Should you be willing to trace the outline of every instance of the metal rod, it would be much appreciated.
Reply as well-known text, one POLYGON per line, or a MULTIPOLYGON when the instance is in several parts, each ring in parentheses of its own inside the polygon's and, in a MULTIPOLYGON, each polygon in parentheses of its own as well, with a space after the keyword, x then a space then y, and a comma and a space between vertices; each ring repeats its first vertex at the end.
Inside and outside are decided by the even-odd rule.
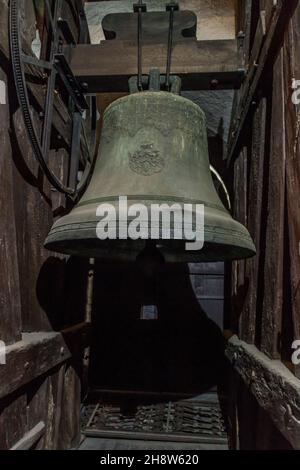
POLYGON ((168 45, 167 61, 166 76, 166 89, 169 90, 170 88, 170 80, 171 62, 172 56, 173 42, 173 38, 174 18, 174 8, 176 7, 170 6, 169 28, 168 45))
POLYGON ((139 0, 138 17, 138 90, 141 91, 143 90, 142 79, 142 0, 139 0))

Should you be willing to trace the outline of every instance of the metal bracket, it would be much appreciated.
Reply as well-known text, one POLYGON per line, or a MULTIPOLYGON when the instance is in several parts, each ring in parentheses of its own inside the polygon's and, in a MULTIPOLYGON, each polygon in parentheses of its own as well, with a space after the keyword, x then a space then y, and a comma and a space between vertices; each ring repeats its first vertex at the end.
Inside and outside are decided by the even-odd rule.
MULTIPOLYGON (((155 68, 150 70, 149 75, 142 75, 141 80, 142 78, 142 83, 143 89, 147 90, 154 92, 158 92, 165 88, 166 79, 166 75, 160 74, 160 70, 155 68)), ((181 91, 181 78, 173 74, 170 78, 170 92, 174 94, 180 95, 181 91)), ((128 81, 130 93, 133 94, 139 92, 138 83, 138 76, 132 76, 128 81)))
POLYGON ((144 13, 147 12, 147 5, 143 3, 137 3, 133 5, 133 10, 135 13, 142 12, 144 13))
POLYGON ((171 2, 166 5, 166 10, 167 12, 174 11, 179 11, 179 4, 175 2, 171 2))

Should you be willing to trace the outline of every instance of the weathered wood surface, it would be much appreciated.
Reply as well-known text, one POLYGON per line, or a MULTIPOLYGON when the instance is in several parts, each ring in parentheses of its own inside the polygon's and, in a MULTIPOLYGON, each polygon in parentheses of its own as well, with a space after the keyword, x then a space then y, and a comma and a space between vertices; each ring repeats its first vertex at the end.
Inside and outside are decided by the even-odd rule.
POLYGON ((9 43, 9 37, 7 33, 7 28, 8 24, 7 22, 8 16, 8 12, 9 0, 0 0, 1 13, 0 18, 0 31, 1 33, 0 50, 4 57, 8 57, 10 48, 9 43))
POLYGON ((25 391, 14 396, 8 397, 0 401, 0 450, 8 450, 18 441, 23 437, 27 430, 27 418, 26 414, 27 398, 25 391))
MULTIPOLYGON (((72 439, 65 438, 60 448, 70 447, 79 437, 78 417, 80 400, 80 377, 69 381, 65 376, 65 367, 71 356, 68 346, 68 340, 81 359, 79 341, 76 346, 76 334, 80 337, 80 329, 75 331, 70 342, 70 330, 64 331, 64 335, 53 331, 53 327, 59 330, 63 327, 84 319, 85 284, 83 278, 78 275, 78 286, 73 281, 78 270, 81 276, 86 275, 81 264, 53 256, 43 248, 43 243, 52 222, 65 208, 63 197, 52 190, 40 171, 33 155, 20 111, 14 86, 10 60, 8 25, 8 0, 0 0, 0 136, 1 144, 0 177, 1 188, 0 199, 0 254, 1 260, 0 293, 0 340, 6 343, 6 365, 0 365, 0 449, 23 448, 52 449, 60 445, 61 430, 65 425, 66 416, 74 415, 72 439), (76 295, 72 295, 72 282, 75 286, 76 295), (40 429, 43 422, 44 430, 40 429)), ((36 32, 33 3, 24 1, 25 11, 23 12, 22 35, 28 50, 36 32)), ((69 118, 62 100, 56 97, 55 126, 61 132, 62 142, 69 142, 69 118)), ((64 150, 52 151, 50 166, 64 179, 68 169, 64 150)), ((32 110, 36 127, 40 129, 40 120, 38 115, 44 96, 41 86, 36 84, 33 93, 39 106, 32 110)), ((72 15, 67 2, 63 2, 63 17, 72 15)), ((78 23, 70 17, 73 34, 77 35, 78 23)), ((44 40, 42 47, 43 53, 47 39, 46 28, 41 32, 44 40)))
MULTIPOLYGON (((237 52, 237 42, 233 40, 199 41, 191 38, 181 42, 177 42, 174 46, 172 56, 172 73, 181 76, 183 90, 206 89, 210 89, 212 79, 219 80, 218 88, 238 88, 243 75, 242 65, 237 52)), ((128 91, 128 79, 132 76, 137 74, 137 65, 136 46, 135 42, 113 40, 115 41, 105 41, 98 45, 80 45, 67 51, 70 56, 70 65, 74 74, 80 81, 88 84, 89 93, 112 92, 119 92, 128 91)), ((146 43, 143 48, 143 73, 148 75, 151 68, 158 67, 162 73, 166 70, 167 47, 166 43, 153 45, 146 43)))
POLYGON ((43 435, 45 432, 45 424, 42 420, 33 428, 22 437, 17 443, 12 446, 11 450, 28 450, 32 448, 39 440, 43 435))
POLYGON ((46 418, 47 426, 43 444, 43 448, 49 450, 56 450, 60 437, 61 411, 61 404, 62 390, 64 382, 64 377, 65 363, 52 370, 51 374, 47 378, 47 407, 45 407, 46 414, 46 418))
POLYGON ((245 64, 248 64, 249 57, 251 50, 251 35, 253 12, 253 0, 242 0, 239 4, 237 8, 238 11, 237 16, 237 22, 239 26, 237 33, 240 35, 244 36, 243 43, 243 57, 245 64))
POLYGON ((67 366, 64 372, 64 382, 63 391, 61 399, 61 420, 59 428, 59 435, 56 448, 61 449, 65 449, 76 448, 80 442, 80 406, 79 406, 81 399, 81 383, 80 379, 81 373, 80 374, 81 366, 80 361, 72 361, 72 363, 67 366))
MULTIPOLYGON (((272 110, 271 137, 268 183, 268 214, 267 218, 264 222, 266 229, 266 240, 264 274, 264 298, 262 314, 261 348, 264 353, 273 358, 281 358, 281 347, 280 340, 283 304, 283 282, 284 260, 284 227, 285 197, 285 124, 284 103, 283 50, 281 50, 274 65, 272 110)), ((267 175, 265 175, 265 184, 267 184, 267 175)))
MULTIPOLYGON (((266 33, 261 54, 265 54, 263 67, 265 83, 258 81, 252 95, 247 89, 238 97, 239 105, 234 114, 244 134, 243 144, 251 150, 249 154, 249 166, 244 177, 245 184, 249 180, 249 190, 247 200, 247 225, 257 246, 258 254, 255 259, 246 262, 245 281, 248 285, 246 299, 240 294, 240 303, 245 301, 242 314, 241 337, 250 343, 256 343, 270 357, 290 360, 292 342, 299 337, 299 317, 297 305, 297 297, 299 282, 299 271, 298 260, 300 228, 298 224, 296 196, 300 190, 297 166, 299 122, 298 116, 299 107, 292 102, 292 84, 300 69, 296 45, 299 35, 299 7, 294 11, 295 5, 281 1, 267 9, 268 2, 260 2, 260 8, 267 12, 266 33), (252 100, 247 122, 240 122, 239 110, 245 112, 245 97, 252 100), (274 37, 266 50, 266 45, 280 25, 281 36, 274 37), (288 288, 291 277, 292 293, 288 288), (291 321, 291 307, 294 313, 291 321), (279 41, 284 39, 284 47, 279 41)), ((240 178, 239 158, 241 154, 236 154, 237 162, 235 166, 235 179, 240 178)), ((244 188, 234 187, 238 199, 244 200, 244 188)), ((253 72, 250 67, 246 82, 251 82, 253 72)), ((233 269, 233 286, 237 284, 236 269, 233 269)), ((252 51, 257 47, 258 36, 255 36, 252 51)), ((247 16, 246 5, 244 15, 247 16)))
POLYGON ((203 444, 197 443, 169 442, 156 441, 125 439, 107 439, 103 438, 87 437, 81 444, 78 450, 89 451, 133 451, 137 450, 154 451, 158 450, 161 451, 195 451, 209 450, 213 451, 220 450, 228 450, 228 446, 225 444, 208 444, 210 443, 203 444))
POLYGON ((262 317, 261 350, 273 358, 279 358, 281 353, 281 347, 280 340, 283 304, 283 282, 284 260, 284 231, 285 191, 285 128, 283 74, 283 51, 281 50, 274 66, 271 135, 270 157, 269 164, 268 187, 268 213, 267 218, 264 222, 266 229, 266 241, 264 275, 264 297, 262 317))
MULTIPOLYGON (((1 215, 0 220, 0 256, 1 262, 0 285, 0 340, 8 344, 12 343, 19 340, 21 336, 21 313, 20 282, 18 266, 17 247, 17 232, 19 228, 15 219, 14 210, 14 178, 12 154, 10 138, 10 123, 9 90, 8 83, 10 79, 8 76, 8 71, 0 53, 0 137, 1 147, 0 170, 0 211, 1 215)), ((5 35, 6 29, 0 29, 0 44, 5 35)))
MULTIPOLYGON (((300 59, 299 55, 300 33, 300 6, 299 4, 289 25, 286 35, 284 49, 285 91, 285 112, 286 134, 286 188, 288 223, 289 247, 290 281, 292 304, 293 332, 294 338, 300 339, 300 243, 300 157, 300 105, 293 103, 292 94, 295 90, 290 87, 295 79, 300 80, 300 59)), ((296 366, 296 376, 300 379, 300 367, 296 366)))
POLYGON ((190 10, 196 13, 198 18, 197 37, 199 40, 218 39, 235 39, 235 0, 220 0, 216 1, 206 0, 181 0, 179 2, 181 10, 190 10))
POLYGON ((50 422, 51 408, 48 403, 51 403, 51 398, 49 392, 49 378, 42 375, 35 379, 27 389, 26 419, 26 433, 35 428, 41 421, 45 423, 45 431, 35 444, 35 449, 39 450, 45 448, 46 439, 48 431, 47 429, 50 422))
POLYGON ((70 353, 60 333, 51 332, 49 333, 24 333, 22 336, 22 341, 7 347, 6 354, 6 365, 0 366, 0 398, 4 397, 28 383, 32 380, 47 372, 54 367, 70 358, 70 353))
POLYGON ((264 79, 268 79, 265 74, 266 70, 268 69, 269 63, 276 49, 283 39, 286 26, 297 4, 297 0, 278 0, 273 6, 270 11, 270 20, 266 20, 267 30, 266 35, 262 37, 263 43, 257 64, 253 64, 252 68, 248 72, 239 101, 235 114, 232 125, 228 149, 228 165, 230 165, 231 159, 238 156, 237 147, 246 128, 246 122, 251 106, 259 87, 264 79))
MULTIPOLYGON (((51 331, 51 323, 37 296, 42 297, 41 289, 37 290, 37 284, 43 281, 40 276, 42 267, 49 257, 49 253, 43 248, 44 241, 52 225, 51 194, 50 186, 41 172, 38 165, 35 161, 19 108, 13 115, 13 150, 15 167, 14 168, 14 184, 15 216, 17 228, 17 244, 18 250, 17 254, 21 283, 20 287, 22 311, 22 331, 33 331, 46 330, 51 331)), ((44 269, 41 274, 46 274, 44 269)), ((50 277, 47 282, 51 282, 50 277)))
MULTIPOLYGON (((249 389, 261 406, 272 419, 282 435, 295 447, 299 447, 299 399, 290 389, 281 372, 286 369, 283 364, 289 366, 289 376, 295 380, 300 377, 299 367, 291 364, 293 341, 300 339, 300 280, 299 245, 300 235, 299 214, 300 210, 299 121, 299 104, 293 102, 292 97, 296 80, 300 80, 300 64, 298 50, 300 39, 300 3, 281 1, 273 2, 263 1, 255 3, 261 16, 265 11, 265 35, 263 24, 253 23, 251 27, 254 40, 252 45, 249 35, 244 40, 250 44, 249 55, 250 67, 245 81, 240 91, 236 93, 228 165, 234 172, 234 181, 241 179, 240 157, 241 151, 245 146, 249 149, 247 170, 243 181, 248 185, 247 208, 247 226, 254 240, 257 250, 257 257, 247 261, 244 273, 238 271, 238 264, 234 263, 232 273, 232 305, 235 314, 232 318, 231 329, 237 333, 237 317, 240 313, 240 338, 246 342, 229 344, 230 355, 237 351, 238 363, 235 368, 248 385, 251 378, 256 377, 249 389), (246 286, 246 296, 243 289, 238 291, 238 284, 246 286)), ((253 430, 262 427, 264 438, 258 436, 254 445, 258 448, 275 448, 275 442, 272 438, 272 429, 265 414, 257 409, 252 420, 253 430)), ((236 197, 244 201, 244 189, 242 184, 235 184, 236 197)), ((248 436, 244 426, 240 426, 242 449, 248 436)), ((245 408, 239 419, 245 419, 250 400, 240 405, 245 408)), ((242 9, 245 20, 247 12, 245 0, 242 9)), ((244 27, 244 31, 249 31, 249 24, 244 27)))
POLYGON ((234 335, 228 342, 226 354, 235 369, 243 379, 249 389, 256 398, 261 407, 269 413, 276 426, 295 449, 300 449, 300 382, 279 360, 271 360, 254 346, 241 341, 234 335))
POLYGON ((253 42, 253 47, 251 51, 251 54, 249 63, 250 67, 257 64, 263 45, 266 33, 266 23, 265 10, 260 10, 259 18, 255 35, 253 42))
MULTIPOLYGON (((234 218, 244 225, 247 225, 247 176, 248 158, 249 150, 245 147, 244 147, 234 165, 234 188, 233 186, 234 195, 233 212, 234 218)), ((241 315, 242 315, 245 298, 246 289, 245 282, 245 260, 241 260, 232 262, 232 289, 231 293, 232 297, 231 314, 231 319, 232 323, 231 327, 235 332, 239 332, 242 319, 241 315)))
MULTIPOLYGON (((14 84, 12 82, 9 94, 11 119, 11 142, 14 165, 14 196, 15 206, 14 213, 17 226, 17 256, 19 267, 20 278, 22 282, 20 286, 22 313, 22 331, 28 332, 39 331, 51 331, 53 327, 53 304, 58 295, 54 290, 54 286, 58 292, 63 283, 61 266, 53 260, 53 256, 42 246, 53 222, 52 203, 52 191, 49 183, 41 171, 32 150, 14 88, 14 84), (52 292, 47 292, 49 287, 53 288, 52 292), (58 270, 53 269, 54 264, 58 270)), ((31 42, 35 36, 35 14, 33 9, 32 2, 24 2, 25 10, 22 14, 22 28, 24 44, 30 49, 31 42)), ((35 126, 38 130, 41 124, 38 114, 38 109, 32 108, 32 115, 35 126)), ((55 116, 64 122, 67 120, 66 112, 60 102, 60 113, 55 112, 55 116)), ((40 102, 43 98, 44 91, 36 87, 35 96, 40 95, 40 102)), ((59 124, 58 120, 58 125, 62 134, 67 133, 67 125, 59 124)), ((62 159, 60 168, 65 168, 62 159)), ((64 140, 69 140, 67 135, 64 140)), ((5 34, 9 35, 7 29, 5 34)))
MULTIPOLYGON (((259 294, 258 280, 260 253, 261 229, 264 173, 265 154, 266 122, 267 103, 265 98, 262 98, 255 112, 252 131, 252 143, 249 176, 249 188, 248 192, 249 196, 247 203, 247 225, 256 247, 257 253, 255 257, 245 262, 245 298, 240 325, 241 339, 251 344, 255 343, 256 329, 257 301, 259 294)), ((248 180, 248 174, 243 176, 248 180)))

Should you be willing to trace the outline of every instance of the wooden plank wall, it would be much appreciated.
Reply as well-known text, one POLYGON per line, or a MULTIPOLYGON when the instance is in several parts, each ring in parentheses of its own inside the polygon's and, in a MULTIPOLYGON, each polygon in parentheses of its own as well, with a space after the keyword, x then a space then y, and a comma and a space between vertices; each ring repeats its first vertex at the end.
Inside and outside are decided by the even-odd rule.
MULTIPOLYGON (((0 170, 0 256, 1 262, 0 285, 0 338, 7 346, 6 365, 0 365, 0 374, 3 378, 0 385, 0 449, 32 447, 42 449, 67 448, 76 445, 80 437, 79 424, 81 346, 70 343, 70 335, 53 334, 53 330, 58 331, 70 324, 83 321, 85 300, 86 264, 77 260, 55 257, 43 248, 43 242, 53 222, 53 215, 64 202, 50 187, 38 168, 29 143, 16 97, 10 60, 8 25, 9 21, 8 0, 0 0, 0 84, 1 88, 0 109, 0 135, 1 147, 0 170), (78 356, 70 356, 76 348, 78 356)), ((29 43, 35 35, 33 13, 29 7, 31 2, 26 3, 24 33, 29 43)), ((63 174, 65 164, 63 154, 59 151, 54 157, 58 171, 63 174)))
MULTIPOLYGON (((298 1, 260 1, 246 0, 239 3, 237 31, 245 33, 245 37, 241 44, 242 52, 248 64, 248 74, 240 91, 236 94, 229 147, 228 164, 233 174, 234 202, 234 216, 248 227, 257 248, 257 256, 253 259, 234 263, 232 269, 231 329, 244 342, 254 345, 269 358, 282 361, 300 379, 299 367, 292 364, 292 342, 300 339, 300 261, 299 257, 300 227, 300 193, 299 106, 292 102, 292 82, 300 78, 300 58, 299 54, 300 26, 300 6, 298 1)), ((261 412, 257 410, 253 424, 249 423, 252 434, 261 426, 265 429, 265 438, 251 441, 254 448, 270 448, 275 445, 271 438, 271 421, 261 417, 261 412)), ((260 409, 254 399, 246 399, 238 405, 241 412, 249 405, 249 410, 260 409)), ((286 447, 276 439, 276 445, 286 447)))

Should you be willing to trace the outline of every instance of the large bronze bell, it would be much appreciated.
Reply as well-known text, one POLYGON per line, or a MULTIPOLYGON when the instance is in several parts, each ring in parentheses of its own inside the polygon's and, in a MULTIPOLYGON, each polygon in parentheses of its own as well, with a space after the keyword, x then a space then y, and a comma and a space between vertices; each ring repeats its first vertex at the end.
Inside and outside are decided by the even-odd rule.
MULTIPOLYGON (((252 257, 255 253, 254 244, 246 228, 232 218, 221 202, 214 186, 210 171, 206 130, 205 115, 199 107, 189 100, 171 93, 163 92, 141 92, 124 97, 111 104, 104 113, 102 134, 98 157, 90 184, 80 201, 69 213, 54 224, 45 242, 45 246, 54 251, 68 254, 122 260, 135 260, 149 242, 145 239, 132 239, 117 235, 116 239, 100 240, 95 232, 99 219, 97 209, 100 204, 110 204, 115 208, 118 222, 128 225, 132 219, 124 220, 119 211, 119 196, 127 196, 128 206, 141 202, 150 209, 151 204, 204 204, 204 246, 201 250, 187 251, 185 235, 171 230, 172 238, 167 240, 162 230, 150 244, 155 245, 167 261, 182 262, 198 262, 231 260, 252 257)), ((150 229, 145 238, 153 239, 150 229)))

